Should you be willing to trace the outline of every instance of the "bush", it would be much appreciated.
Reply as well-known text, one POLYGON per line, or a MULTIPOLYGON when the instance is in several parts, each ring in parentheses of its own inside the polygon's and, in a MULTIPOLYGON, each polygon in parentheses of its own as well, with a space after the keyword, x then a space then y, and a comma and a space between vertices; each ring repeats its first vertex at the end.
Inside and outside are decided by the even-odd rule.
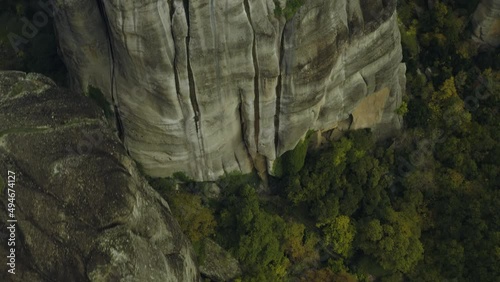
POLYGON ((220 178, 217 182, 218 185, 221 189, 224 194, 232 194, 237 189, 239 189, 247 185, 256 186, 259 181, 259 177, 255 174, 243 174, 239 172, 231 172, 220 178))
POLYGON ((407 103, 403 101, 399 108, 395 111, 398 115, 402 116, 406 115, 406 114, 408 111, 408 107, 407 103))
POLYGON ((284 253, 284 249, 281 243, 285 225, 284 221, 279 216, 268 213, 261 208, 257 194, 252 186, 246 185, 247 186, 230 189, 234 192, 227 196, 222 204, 223 206, 220 212, 219 227, 217 238, 219 243, 232 251, 235 256, 241 262, 243 271, 245 272, 244 281, 279 281, 286 275, 286 271, 289 263, 284 253))
POLYGON ((210 236, 215 233, 216 222, 211 210, 203 205, 200 196, 184 192, 173 192, 168 195, 168 199, 174 216, 177 220, 184 234, 186 234, 192 242, 197 242, 206 237, 210 236))
POLYGON ((310 137, 312 135, 312 131, 307 133, 307 134, 305 139, 299 142, 293 150, 285 152, 282 156, 276 159, 273 168, 273 174, 278 177, 295 174, 301 170, 304 165, 305 160, 309 143, 310 137))
POLYGON ((174 179, 175 179, 181 182, 186 183, 190 182, 194 182, 194 180, 189 177, 186 173, 182 172, 178 171, 180 172, 176 172, 172 175, 174 179))
POLYGON ((419 43, 417 37, 417 28, 418 24, 415 22, 408 28, 407 28, 402 24, 399 25, 399 27, 401 35, 401 41, 404 51, 408 52, 409 58, 407 59, 413 59, 417 57, 419 53, 419 43))
POLYGON ((150 185, 164 197, 168 194, 174 191, 176 186, 176 182, 174 179, 170 178, 149 178, 148 180, 150 185))
POLYGON ((297 12, 304 3, 304 0, 287 0, 286 5, 287 6, 283 9, 280 5, 278 1, 274 1, 275 3, 275 16, 279 17, 284 16, 287 21, 291 19, 297 12))

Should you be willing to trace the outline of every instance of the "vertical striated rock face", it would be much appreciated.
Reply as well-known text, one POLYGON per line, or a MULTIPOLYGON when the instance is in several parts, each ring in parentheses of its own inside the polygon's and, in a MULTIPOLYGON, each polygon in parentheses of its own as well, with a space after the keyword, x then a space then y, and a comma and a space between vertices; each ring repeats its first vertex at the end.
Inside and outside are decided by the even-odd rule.
POLYGON ((353 124, 354 128, 370 127, 383 136, 401 125, 393 110, 399 105, 405 81, 405 67, 401 63, 402 55, 394 0, 349 1, 345 0, 308 0, 289 21, 275 14, 275 1, 285 8, 287 1, 261 0, 145 0, 139 2, 130 0, 90 1, 56 0, 56 20, 62 53, 71 73, 73 88, 84 90, 90 85, 98 87, 115 107, 117 123, 128 151, 152 176, 165 176, 181 170, 197 180, 212 180, 226 172, 237 171, 248 172, 254 167, 261 171, 271 170, 273 161, 287 150, 293 149, 309 130, 327 131, 337 127, 338 122, 349 119, 359 122, 353 124), (369 102, 361 103, 367 96, 382 92, 369 102))
POLYGON ((474 39, 480 42, 491 46, 496 47, 500 46, 500 0, 482 0, 478 6, 473 16, 474 35, 474 39))

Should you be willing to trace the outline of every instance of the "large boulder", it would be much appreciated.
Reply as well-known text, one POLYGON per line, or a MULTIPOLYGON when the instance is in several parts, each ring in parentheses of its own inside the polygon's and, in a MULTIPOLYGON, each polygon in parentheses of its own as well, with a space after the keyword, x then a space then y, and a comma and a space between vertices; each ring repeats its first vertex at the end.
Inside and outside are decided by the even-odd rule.
POLYGON ((2 236, 1 252, 0 281, 199 281, 199 275, 190 244, 171 215, 168 204, 152 189, 141 175, 120 141, 108 126, 101 109, 85 96, 59 88, 49 79, 40 75, 17 72, 0 72, 0 187, 2 191, 0 221, 2 236), (15 223, 15 276, 8 272, 9 267, 5 262, 11 250, 5 241, 10 235, 5 227, 15 223), (15 172, 15 209, 13 213, 17 222, 9 222, 7 210, 8 204, 8 171, 15 172))
POLYGON ((206 277, 212 281, 218 282, 231 281, 241 276, 242 272, 240 268, 239 263, 233 256, 216 243, 210 239, 203 239, 203 252, 204 254, 200 263, 200 271, 202 276, 206 277))

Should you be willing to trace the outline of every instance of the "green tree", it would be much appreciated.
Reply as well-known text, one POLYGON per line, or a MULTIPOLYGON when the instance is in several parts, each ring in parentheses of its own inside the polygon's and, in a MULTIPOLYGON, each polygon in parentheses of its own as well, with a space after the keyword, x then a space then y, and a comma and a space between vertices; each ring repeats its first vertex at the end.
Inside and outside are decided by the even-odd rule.
POLYGON ((353 252, 353 248, 352 243, 354 239, 356 230, 354 224, 352 224, 351 220, 348 216, 342 215, 335 218, 333 222, 326 224, 320 225, 317 227, 321 227, 324 234, 326 244, 330 245, 334 252, 346 258, 350 257, 353 252))
POLYGON ((205 237, 211 236, 215 232, 216 222, 211 210, 203 205, 200 196, 182 192, 173 192, 168 195, 168 200, 174 216, 177 220, 184 233, 190 238, 192 242, 196 242, 205 237))
POLYGON ((361 234, 358 245, 365 254, 375 257, 384 269, 396 272, 409 273, 423 257, 423 247, 419 239, 420 235, 420 229, 417 223, 402 212, 389 211, 386 223, 381 223, 377 220, 370 221, 366 224, 361 224, 359 232, 361 234))
POLYGON ((287 222, 284 232, 284 241, 283 245, 285 252, 292 262, 312 262, 319 259, 319 255, 315 247, 319 240, 319 239, 314 232, 310 232, 306 233, 306 228, 303 224, 295 222, 287 222))
POLYGON ((282 244, 285 225, 284 221, 278 216, 269 214, 260 208, 259 199, 254 189, 248 185, 241 187, 233 187, 224 201, 220 214, 220 222, 219 226, 218 239, 220 243, 230 249, 233 253, 241 262, 244 270, 247 275, 245 280, 252 281, 279 281, 285 277, 289 262, 284 253, 284 248, 282 244))

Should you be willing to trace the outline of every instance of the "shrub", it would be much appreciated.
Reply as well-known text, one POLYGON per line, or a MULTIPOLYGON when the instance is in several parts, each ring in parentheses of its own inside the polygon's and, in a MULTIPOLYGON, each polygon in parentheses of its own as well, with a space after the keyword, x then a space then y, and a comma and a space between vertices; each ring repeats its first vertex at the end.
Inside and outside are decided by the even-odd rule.
POLYGON ((312 135, 312 131, 307 133, 307 134, 305 139, 299 142, 293 150, 285 152, 282 156, 276 159, 273 168, 273 174, 278 177, 283 177, 281 176, 295 174, 301 170, 304 165, 305 160, 309 143, 310 137, 312 135))
POLYGON ((174 191, 175 190, 176 182, 174 179, 170 178, 149 178, 148 180, 150 185, 163 196, 167 195, 169 193, 174 191))
POLYGON ((275 11, 274 9, 275 16, 279 17, 284 16, 287 21, 291 19, 297 12, 304 3, 304 0, 287 0, 285 8, 282 8, 278 1, 275 0, 275 11))
POLYGON ((173 192, 168 195, 168 199, 174 216, 177 220, 184 234, 188 236, 192 242, 197 242, 206 237, 210 236, 214 233, 216 225, 215 219, 211 210, 203 205, 200 196, 184 192, 173 192))
POLYGON ((408 111, 408 106, 406 102, 402 102, 402 103, 398 109, 396 109, 396 114, 400 115, 401 116, 405 116, 408 111))
POLYGON ((176 172, 172 175, 174 179, 175 179, 181 182, 186 183, 190 182, 194 182, 186 173, 179 171, 180 172, 176 172))

